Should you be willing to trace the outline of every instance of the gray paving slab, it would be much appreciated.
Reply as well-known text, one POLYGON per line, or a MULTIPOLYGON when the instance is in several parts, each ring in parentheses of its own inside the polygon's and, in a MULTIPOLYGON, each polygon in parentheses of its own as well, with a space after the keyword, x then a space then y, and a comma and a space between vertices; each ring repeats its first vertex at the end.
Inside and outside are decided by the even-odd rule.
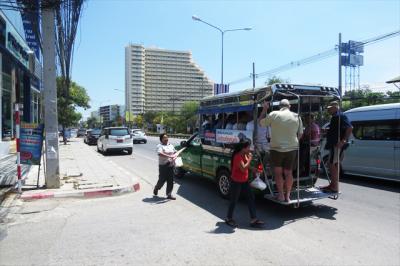
MULTIPOLYGON (((66 145, 60 144, 59 149, 60 166, 61 190, 71 190, 75 189, 80 190, 98 188, 117 187, 130 185, 137 180, 133 175, 117 165, 109 159, 101 154, 97 153, 93 148, 83 143, 82 139, 77 138, 73 140, 66 145)), ((38 167, 34 166, 31 171, 27 174, 26 185, 25 189, 29 189, 29 186, 37 185, 37 179, 38 167)), ((44 173, 42 170, 39 177, 39 186, 45 185, 44 173)))

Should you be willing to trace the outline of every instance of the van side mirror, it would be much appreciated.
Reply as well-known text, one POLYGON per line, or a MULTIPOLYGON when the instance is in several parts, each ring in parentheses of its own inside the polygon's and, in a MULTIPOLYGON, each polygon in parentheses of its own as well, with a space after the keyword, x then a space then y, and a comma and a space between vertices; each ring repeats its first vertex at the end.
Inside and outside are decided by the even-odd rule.
POLYGON ((188 146, 186 141, 181 141, 180 146, 183 147, 187 147, 188 146))

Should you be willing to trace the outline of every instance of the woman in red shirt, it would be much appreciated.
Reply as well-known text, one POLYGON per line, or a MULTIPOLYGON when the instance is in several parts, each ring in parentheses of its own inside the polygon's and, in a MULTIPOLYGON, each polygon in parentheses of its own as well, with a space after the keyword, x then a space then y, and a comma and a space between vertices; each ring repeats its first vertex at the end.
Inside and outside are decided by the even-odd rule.
POLYGON ((231 162, 231 173, 230 196, 230 203, 228 211, 227 217, 225 221, 229 226, 236 227, 237 225, 233 218, 233 212, 242 190, 246 192, 247 197, 247 201, 251 219, 250 226, 254 227, 258 227, 263 226, 264 222, 256 218, 256 211, 253 192, 250 187, 248 180, 248 172, 252 158, 252 154, 250 152, 250 141, 244 141, 237 144, 232 155, 231 162))

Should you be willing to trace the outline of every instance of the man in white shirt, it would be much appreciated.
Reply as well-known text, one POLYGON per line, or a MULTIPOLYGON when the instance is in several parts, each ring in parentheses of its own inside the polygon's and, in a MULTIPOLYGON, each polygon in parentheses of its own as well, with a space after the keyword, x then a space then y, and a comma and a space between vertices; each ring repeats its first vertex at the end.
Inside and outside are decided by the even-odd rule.
POLYGON ((173 145, 168 142, 168 135, 164 133, 160 135, 160 141, 161 143, 157 145, 157 152, 159 159, 159 178, 157 183, 152 193, 156 196, 158 195, 158 190, 161 189, 165 182, 167 182, 166 195, 167 193, 167 199, 173 200, 177 199, 172 195, 173 185, 173 180, 174 172, 173 170, 174 166, 174 162, 176 158, 176 150, 173 145))

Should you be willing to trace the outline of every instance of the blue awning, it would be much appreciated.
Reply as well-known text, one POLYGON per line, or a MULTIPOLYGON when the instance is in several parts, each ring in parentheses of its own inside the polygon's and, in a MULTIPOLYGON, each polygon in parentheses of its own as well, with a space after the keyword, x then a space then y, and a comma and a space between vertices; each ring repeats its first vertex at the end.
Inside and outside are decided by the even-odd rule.
POLYGON ((209 114, 226 113, 233 112, 248 111, 252 111, 253 109, 253 105, 242 105, 240 106, 233 106, 219 107, 219 106, 208 108, 201 109, 197 112, 200 114, 209 114))

